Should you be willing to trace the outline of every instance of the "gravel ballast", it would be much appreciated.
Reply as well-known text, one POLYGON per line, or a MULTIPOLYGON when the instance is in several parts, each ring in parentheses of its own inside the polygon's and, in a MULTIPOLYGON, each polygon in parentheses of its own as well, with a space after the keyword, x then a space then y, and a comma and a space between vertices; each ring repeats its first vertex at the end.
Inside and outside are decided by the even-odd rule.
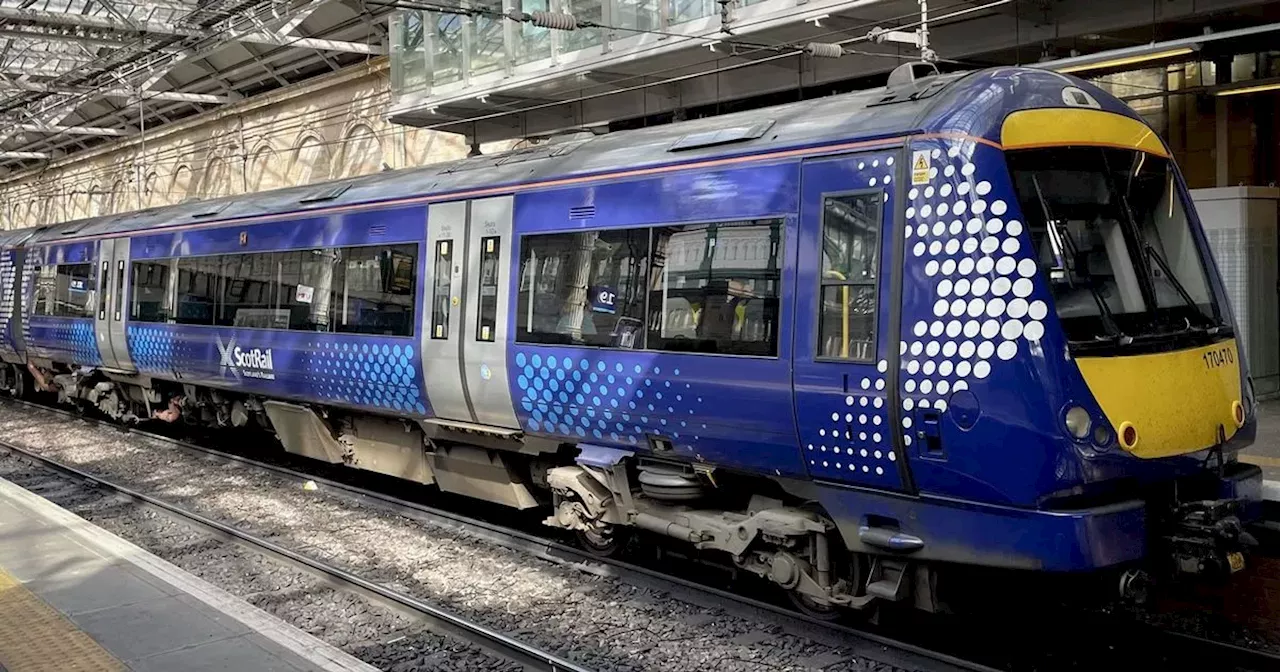
MULTIPOLYGON (((202 514, 454 612, 590 668, 603 671, 676 670, 889 670, 896 669, 852 654, 850 647, 828 638, 807 637, 777 623, 746 618, 722 608, 676 599, 663 590, 587 574, 482 540, 458 530, 415 521, 301 487, 293 481, 245 465, 214 463, 162 442, 47 411, 8 404, 0 408, 0 435, 15 445, 202 514)), ((208 542, 176 541, 124 526, 120 530, 91 518, 114 532, 366 660, 389 669, 504 669, 496 666, 456 667, 421 661, 448 648, 419 638, 434 636, 399 620, 378 638, 367 630, 390 624, 379 616, 362 617, 377 608, 357 606, 296 571, 265 567, 266 561, 235 547, 217 550, 227 559, 190 560, 208 542), (379 662, 370 661, 360 650, 380 646, 429 653, 402 660, 375 648, 379 662), (329 612, 352 614, 356 624, 345 630, 323 618, 329 612), (155 550, 173 545, 174 558, 155 550), (316 622, 305 620, 314 607, 316 622)), ((157 521, 159 535, 196 534, 169 521, 157 521)))
POLYGON ((152 553, 380 669, 404 672, 411 670, 490 671, 517 672, 518 665, 491 656, 473 646, 432 633, 402 615, 325 584, 311 575, 282 565, 235 544, 207 536, 169 518, 109 492, 88 486, 12 456, 0 457, 0 477, 20 485, 111 532, 151 551, 152 553))

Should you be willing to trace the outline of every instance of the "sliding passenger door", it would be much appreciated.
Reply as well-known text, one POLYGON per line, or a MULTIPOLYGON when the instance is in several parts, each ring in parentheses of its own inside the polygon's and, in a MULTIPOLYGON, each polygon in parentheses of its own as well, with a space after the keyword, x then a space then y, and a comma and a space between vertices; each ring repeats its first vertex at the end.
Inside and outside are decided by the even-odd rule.
POLYGON ((506 371, 506 345, 510 306, 510 276, 512 264, 512 197, 506 196, 472 201, 435 204, 429 207, 427 226, 426 275, 427 279, 422 346, 426 388, 431 406, 437 419, 509 429, 518 429, 506 371))
POLYGON ((897 163, 897 149, 805 161, 802 169, 800 242, 794 359, 795 402, 803 458, 812 478, 892 490, 910 490, 910 476, 897 445, 895 388, 898 354, 894 307, 894 204, 901 168, 897 163))
POLYGON ((95 331, 99 353, 105 368, 127 371, 135 370, 129 355, 125 330, 128 301, 129 239, 109 239, 99 241, 96 296, 95 331))

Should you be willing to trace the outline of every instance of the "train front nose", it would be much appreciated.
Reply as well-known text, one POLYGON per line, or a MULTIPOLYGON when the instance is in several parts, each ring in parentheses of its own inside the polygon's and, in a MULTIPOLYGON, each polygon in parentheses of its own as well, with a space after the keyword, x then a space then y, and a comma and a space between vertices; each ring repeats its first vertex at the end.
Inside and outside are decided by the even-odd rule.
POLYGON ((1248 421, 1236 340, 1230 340, 1183 350, 1127 356, 1119 355, 1077 358, 1077 364, 1090 392, 1115 432, 1119 446, 1136 457, 1147 459, 1183 455, 1226 445, 1248 421))

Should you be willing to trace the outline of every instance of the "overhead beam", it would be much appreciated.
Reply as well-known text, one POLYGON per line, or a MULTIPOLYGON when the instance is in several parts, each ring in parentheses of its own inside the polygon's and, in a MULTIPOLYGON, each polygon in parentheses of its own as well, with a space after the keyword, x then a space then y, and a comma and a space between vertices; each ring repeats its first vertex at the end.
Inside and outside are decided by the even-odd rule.
MULTIPOLYGON (((26 21, 41 25, 55 25, 101 29, 122 33, 137 33, 184 37, 204 37, 209 30, 167 22, 147 20, 123 20, 108 16, 64 13, 41 10, 10 7, 0 7, 0 19, 26 21)), ((257 30, 238 34, 231 33, 224 41, 253 43, 274 46, 296 46, 302 48, 376 55, 386 54, 386 50, 381 45, 314 38, 292 37, 268 31, 257 30)))
MULTIPOLYGON (((96 92, 84 87, 56 86, 38 82, 0 79, 0 90, 17 90, 41 93, 62 93, 73 94, 96 93, 104 97, 135 100, 139 97, 137 92, 125 89, 112 89, 96 92)), ((226 104, 232 102, 232 97, 223 95, 162 91, 143 91, 141 97, 145 100, 154 100, 208 104, 226 104)))
MULTIPOLYGON (((86 34, 58 29, 48 26, 10 24, 0 28, 0 37, 4 37, 42 42, 56 41, 61 42, 71 42, 93 47, 103 47, 116 48, 133 47, 137 44, 124 39, 112 39, 95 34, 86 34)), ((173 53, 181 50, 173 47, 155 47, 160 52, 173 53)))
POLYGON ((144 20, 124 20, 108 16, 58 12, 45 10, 6 6, 0 8, 0 18, 37 24, 93 28, 125 33, 149 33, 161 35, 195 37, 203 34, 199 28, 184 26, 162 21, 144 20))
POLYGON ((298 37, 262 31, 231 36, 230 41, 276 46, 286 46, 327 51, 345 52, 372 55, 386 55, 386 49, 380 45, 365 43, 333 40, 318 38, 298 37))
POLYGON ((71 71, 77 64, 71 63, 64 67, 55 67, 48 62, 55 59, 49 59, 42 65, 36 65, 12 63, 0 63, 0 73, 10 75, 44 77, 57 77, 71 71))
POLYGON ((0 151, 0 160, 47 160, 51 158, 50 154, 38 152, 2 151, 0 151))
POLYGON ((45 133, 51 134, 86 135, 100 136, 121 137, 131 135, 131 133, 117 129, 102 127, 68 126, 56 125, 25 124, 5 124, 9 128, 21 132, 45 133))

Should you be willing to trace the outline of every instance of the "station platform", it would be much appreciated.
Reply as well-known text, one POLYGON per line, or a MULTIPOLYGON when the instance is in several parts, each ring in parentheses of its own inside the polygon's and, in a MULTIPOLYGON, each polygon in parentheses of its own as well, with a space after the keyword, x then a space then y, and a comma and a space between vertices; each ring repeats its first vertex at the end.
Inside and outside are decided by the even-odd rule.
POLYGON ((1257 465, 1264 471, 1264 497, 1269 500, 1280 501, 1280 399, 1272 399, 1258 403, 1258 431, 1255 443, 1240 453, 1240 460, 1257 465))
POLYGON ((0 478, 0 672, 133 672, 171 671, 376 672, 373 667, 18 486, 0 478))

